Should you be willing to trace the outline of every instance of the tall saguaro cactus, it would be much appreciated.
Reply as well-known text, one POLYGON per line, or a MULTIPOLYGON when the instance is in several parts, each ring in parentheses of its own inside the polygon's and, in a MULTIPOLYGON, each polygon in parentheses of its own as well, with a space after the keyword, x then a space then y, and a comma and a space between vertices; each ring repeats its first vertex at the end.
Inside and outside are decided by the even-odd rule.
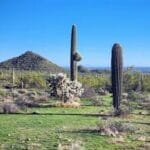
POLYGON ((81 56, 79 54, 76 49, 76 41, 77 43, 76 38, 76 26, 74 25, 72 25, 71 38, 71 49, 70 64, 70 80, 72 81, 76 81, 77 79, 77 72, 78 74, 77 66, 77 62, 81 60, 81 56))
POLYGON ((112 48, 112 52, 111 65, 111 75, 112 85, 113 101, 113 105, 117 112, 118 110, 119 112, 119 108, 122 95, 122 88, 123 72, 123 62, 122 49, 120 45, 118 44, 114 44, 112 48))

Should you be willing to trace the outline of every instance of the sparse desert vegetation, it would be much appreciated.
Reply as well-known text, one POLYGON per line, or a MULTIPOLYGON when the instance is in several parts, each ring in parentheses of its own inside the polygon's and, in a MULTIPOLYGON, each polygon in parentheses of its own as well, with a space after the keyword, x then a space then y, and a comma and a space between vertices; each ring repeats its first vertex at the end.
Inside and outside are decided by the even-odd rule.
MULTIPOLYGON (((31 150, 34 149, 67 150, 80 150, 84 149, 88 150, 119 149, 131 149, 138 150, 150 148, 150 139, 149 135, 150 127, 150 110, 149 112, 150 104, 150 79, 150 74, 136 71, 132 68, 128 68, 121 71, 123 79, 118 78, 118 72, 115 77, 111 78, 110 71, 91 71, 89 70, 85 72, 81 71, 77 72, 77 66, 74 66, 72 73, 72 82, 69 78, 68 72, 59 74, 49 74, 49 71, 40 72, 42 71, 13 69, 5 70, 3 67, 0 72, 0 149, 20 149, 27 149, 31 150), (115 88, 115 95, 113 96, 112 93, 113 92, 111 82, 115 79, 113 86, 121 87, 122 94, 120 93, 115 88), (121 94, 120 96, 113 100, 113 97, 119 95, 117 94, 121 94)), ((34 53, 31 53, 33 58, 34 53)), ((116 73, 115 68, 113 68, 116 73)))
MULTIPOLYGON (((22 71, 26 81, 24 81, 26 86, 22 88, 18 85, 22 82, 19 71, 15 71, 15 86, 12 90, 11 86, 6 86, 12 84, 12 80, 7 80, 8 78, 12 79, 11 71, 3 71, 3 78, 0 79, 6 82, 1 82, 0 97, 0 140, 0 148, 3 149, 46 149, 57 150, 84 149, 89 150, 114 149, 150 149, 149 141, 150 142, 149 134, 150 128, 150 114, 149 110, 150 98, 149 88, 145 88, 145 84, 142 85, 144 90, 140 90, 137 88, 130 90, 133 85, 139 84, 138 72, 130 73, 133 71, 124 71, 124 80, 126 80, 125 85, 129 83, 133 83, 132 85, 126 86, 126 89, 123 89, 122 99, 120 109, 121 116, 115 116, 115 114, 112 103, 112 96, 110 88, 111 84, 110 78, 110 74, 105 72, 101 74, 86 73, 79 74, 79 80, 83 85, 84 92, 79 101, 72 103, 64 103, 64 99, 59 98, 51 95, 49 85, 46 79, 49 79, 49 75, 45 73, 43 74, 38 72, 22 71), (36 82, 39 78, 44 85, 44 86, 36 82), (130 78, 126 78, 127 72, 130 78), (37 84, 30 84, 35 82, 37 84), (30 73, 30 79, 28 76, 30 73)), ((146 74, 142 81, 143 83, 147 82, 148 74, 146 74)), ((63 76, 61 79, 68 78, 63 76)), ((52 77, 56 80, 55 76, 52 77)))

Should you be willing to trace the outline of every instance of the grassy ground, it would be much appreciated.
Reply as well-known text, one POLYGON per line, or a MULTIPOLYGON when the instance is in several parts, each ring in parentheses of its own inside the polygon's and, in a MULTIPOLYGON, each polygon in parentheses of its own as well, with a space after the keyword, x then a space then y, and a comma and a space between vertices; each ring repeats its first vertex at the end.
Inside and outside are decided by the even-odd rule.
POLYGON ((26 114, 16 114, 12 115, 8 114, 0 114, 0 150, 26 150, 24 149, 33 150, 49 150, 66 149, 70 146, 75 147, 79 150, 129 150, 133 149, 137 150, 148 149, 148 145, 150 144, 148 140, 150 131, 150 117, 145 110, 135 110, 132 114, 127 117, 117 117, 113 118, 125 122, 129 122, 138 128, 135 134, 128 134, 121 137, 113 137, 103 136, 95 130, 98 124, 103 121, 106 117, 102 115, 111 110, 111 97, 107 96, 103 98, 104 102, 105 102, 103 106, 92 106, 91 102, 87 100, 83 100, 81 108, 61 108, 57 107, 43 108, 36 108, 28 109, 26 114), (30 113, 35 112, 32 114, 30 113))

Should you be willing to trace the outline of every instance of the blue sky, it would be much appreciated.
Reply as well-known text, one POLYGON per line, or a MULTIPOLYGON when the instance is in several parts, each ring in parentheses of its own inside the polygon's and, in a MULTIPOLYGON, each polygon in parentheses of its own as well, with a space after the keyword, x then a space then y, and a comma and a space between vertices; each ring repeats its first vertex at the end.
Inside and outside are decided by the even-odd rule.
POLYGON ((59 65, 64 66, 69 66, 70 46, 70 39, 71 25, 76 23, 78 35, 78 49, 84 59, 79 63, 88 66, 110 66, 111 50, 113 43, 117 42, 122 45, 124 54, 124 66, 150 66, 150 0, 0 0, 0 61, 3 61, 11 57, 17 56, 28 50, 38 53, 59 65))

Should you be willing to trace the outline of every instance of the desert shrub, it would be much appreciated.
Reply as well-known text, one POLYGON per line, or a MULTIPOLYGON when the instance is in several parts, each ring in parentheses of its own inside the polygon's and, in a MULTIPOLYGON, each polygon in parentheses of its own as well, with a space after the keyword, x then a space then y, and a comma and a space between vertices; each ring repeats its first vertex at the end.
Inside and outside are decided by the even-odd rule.
POLYGON ((144 109, 148 109, 149 111, 150 105, 150 95, 146 93, 143 93, 140 99, 139 99, 137 104, 144 109))
POLYGON ((36 100, 36 102, 48 102, 48 98, 45 94, 45 96, 38 96, 36 100))
POLYGON ((32 97, 37 97, 37 92, 33 90, 32 91, 28 91, 28 93, 26 93, 27 96, 32 97))
POLYGON ((0 80, 3 81, 3 80, 6 81, 6 80, 10 80, 10 72, 7 70, 1 70, 0 73, 0 80))
POLYGON ((124 117, 130 114, 131 114, 131 113, 133 110, 134 109, 133 104, 129 99, 122 99, 118 110, 114 108, 111 109, 108 113, 109 115, 116 116, 124 116, 124 117))
POLYGON ((141 73, 137 71, 134 67, 129 67, 125 69, 124 72, 123 78, 124 92, 129 92, 133 90, 134 91, 138 91, 142 89, 140 88, 142 88, 140 83, 141 79, 141 73))
POLYGON ((122 133, 134 133, 136 129, 134 127, 131 123, 125 123, 111 119, 107 119, 109 120, 106 120, 97 125, 98 132, 99 130, 102 135, 114 136, 118 135, 122 133))
POLYGON ((129 92, 133 90, 134 91, 136 91, 138 89, 139 83, 139 74, 138 73, 134 73, 126 72, 128 73, 124 73, 123 83, 124 87, 124 91, 127 92, 129 92))
POLYGON ((143 95, 142 102, 146 103, 150 103, 150 94, 148 93, 143 93, 144 97, 143 95))
POLYGON ((20 96, 22 94, 18 93, 19 92, 15 89, 11 91, 12 95, 14 98, 20 96))
MULTIPOLYGON (((23 84, 23 88, 41 88, 45 89, 46 87, 46 73, 42 73, 37 71, 23 71, 15 70, 15 79, 14 83, 16 87, 21 88, 22 88, 22 82, 23 84)), ((12 87, 12 70, 3 70, 3 72, 0 78, 0 87, 12 87)))
POLYGON ((94 88, 84 85, 83 86, 84 91, 81 97, 83 98, 92 99, 96 96, 97 96, 97 95, 94 88))
POLYGON ((89 73, 89 72, 88 68, 85 67, 81 65, 79 65, 78 68, 78 72, 83 73, 89 73))
POLYGON ((94 89, 99 88, 107 89, 110 85, 111 88, 110 77, 111 76, 104 74, 82 74, 84 75, 80 75, 79 78, 79 82, 80 82, 84 85, 85 85, 89 87, 93 87, 94 89))
POLYGON ((150 105, 150 97, 149 93, 144 92, 146 93, 141 93, 132 91, 132 92, 129 93, 128 98, 130 101, 136 101, 138 105, 140 105, 146 107, 150 105))
POLYGON ((39 95, 39 91, 37 91, 34 89, 30 90, 26 90, 22 89, 20 90, 19 88, 18 93, 20 94, 16 97, 15 98, 15 102, 19 107, 23 109, 27 107, 37 107, 41 106, 39 104, 39 102, 47 102, 48 100, 48 94, 45 93, 47 92, 43 92, 43 95, 41 92, 39 95))
POLYGON ((15 101, 15 104, 21 108, 22 109, 26 109, 26 107, 39 107, 39 106, 38 102, 35 101, 30 99, 28 96, 22 96, 18 97, 15 101))
POLYGON ((114 115, 117 116, 117 115, 124 116, 129 115, 132 111, 132 107, 128 105, 122 104, 121 103, 119 110, 114 110, 114 115))
POLYGON ((17 107, 18 106, 12 103, 4 103, 0 105, 0 107, 1 113, 8 114, 14 113, 18 113, 19 112, 19 108, 17 107))
MULTIPOLYGON (((141 150, 149 150, 150 148, 150 143, 149 142, 145 142, 139 146, 141 150)), ((142 137, 138 138, 139 141, 145 141, 145 140, 144 136, 140 136, 142 137)))
POLYGON ((0 95, 2 96, 6 96, 7 94, 7 93, 6 89, 0 89, 0 95))
POLYGON ((17 83, 19 88, 20 87, 21 88, 23 82, 24 88, 46 88, 46 81, 42 75, 43 74, 41 74, 37 72, 25 72, 24 75, 23 74, 20 78, 19 76, 17 83))
POLYGON ((18 92, 20 94, 25 94, 29 91, 26 89, 19 89, 18 92))
POLYGON ((114 109, 111 111, 113 113, 109 113, 112 115, 117 116, 126 116, 130 114, 133 110, 133 106, 132 102, 128 99, 122 99, 121 102, 120 106, 118 110, 114 109))
POLYGON ((83 91, 82 84, 76 81, 71 81, 67 78, 65 74, 59 73, 61 74, 55 75, 51 75, 47 80, 50 92, 50 95, 59 99, 63 101, 64 102, 70 102, 74 101, 80 97, 82 95, 83 91))
POLYGON ((128 94, 128 99, 131 101, 137 101, 143 98, 143 94, 138 92, 132 91, 131 90, 128 94))
POLYGON ((43 91, 37 90, 36 93, 37 94, 36 101, 39 102, 47 102, 48 101, 50 96, 48 92, 49 91, 43 91))
POLYGON ((94 98, 93 96, 92 102, 94 106, 102 106, 103 105, 102 98, 101 96, 95 96, 94 98))
POLYGON ((124 86, 124 92, 129 92, 133 90, 134 91, 140 91, 144 92, 145 91, 150 92, 150 74, 147 74, 136 71, 136 69, 132 67, 127 68, 124 72, 123 84, 124 86))
POLYGON ((95 90, 97 94, 102 95, 107 95, 108 93, 109 92, 105 89, 102 88, 98 88, 95 90))
POLYGON ((123 99, 127 99, 128 97, 128 93, 122 93, 122 97, 123 99))
POLYGON ((90 87, 84 85, 84 87, 83 85, 84 91, 82 95, 82 98, 85 98, 91 101, 91 103, 95 106, 101 106, 103 104, 102 101, 102 97, 100 96, 96 93, 94 88, 90 87))
POLYGON ((143 79, 143 91, 145 91, 150 92, 150 74, 146 75, 145 75, 143 79))
POLYGON ((68 108, 79 108, 80 107, 80 103, 78 102, 66 102, 68 103, 60 102, 56 102, 54 105, 54 106, 68 108))

